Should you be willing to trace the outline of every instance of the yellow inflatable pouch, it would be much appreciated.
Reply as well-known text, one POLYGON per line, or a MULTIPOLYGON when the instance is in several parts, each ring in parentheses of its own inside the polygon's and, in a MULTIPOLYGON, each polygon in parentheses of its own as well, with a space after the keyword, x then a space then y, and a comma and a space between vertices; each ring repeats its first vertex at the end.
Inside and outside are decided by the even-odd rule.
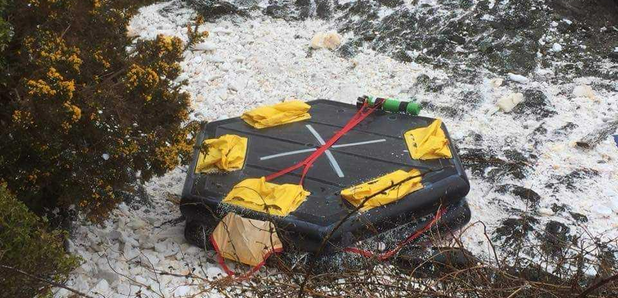
POLYGON ((275 105, 259 107, 253 110, 244 113, 241 117, 246 123, 258 129, 267 128, 294 122, 306 120, 312 118, 308 112, 311 106, 299 100, 294 100, 281 103, 275 105))
POLYGON ((427 127, 414 129, 407 132, 404 135, 405 140, 410 154, 413 159, 423 160, 427 160, 445 158, 452 158, 452 154, 450 150, 449 143, 444 132, 441 127, 442 121, 438 119, 427 127))
POLYGON ((280 185, 273 183, 266 182, 265 177, 259 178, 252 178, 244 180, 237 184, 233 188, 222 202, 235 205, 256 211, 281 216, 286 216, 291 212, 295 211, 306 199, 310 193, 304 189, 301 185, 293 184, 284 184, 280 185))
POLYGON ((208 139, 203 142, 204 148, 204 152, 200 152, 194 173, 211 173, 218 170, 227 171, 232 171, 241 169, 243 167, 246 155, 247 147, 247 138, 242 137, 235 135, 225 135, 214 139, 208 139))
POLYGON ((408 172, 401 170, 396 171, 378 178, 374 180, 355 186, 346 189, 341 192, 341 196, 357 208, 369 196, 376 195, 363 204, 360 210, 365 211, 397 201, 409 194, 423 188, 421 181, 422 179, 420 170, 413 169, 408 172), (400 184, 385 191, 382 191, 394 185, 406 179, 410 179, 400 184))

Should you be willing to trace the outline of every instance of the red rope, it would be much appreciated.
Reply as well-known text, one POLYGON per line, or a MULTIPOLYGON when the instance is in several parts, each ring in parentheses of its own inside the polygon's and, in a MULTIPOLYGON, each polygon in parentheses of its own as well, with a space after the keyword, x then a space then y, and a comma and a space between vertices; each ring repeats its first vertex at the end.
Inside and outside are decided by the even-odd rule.
POLYGON ((302 161, 292 166, 270 175, 265 178, 268 181, 272 180, 298 169, 304 167, 299 184, 302 185, 305 177, 315 160, 327 150, 343 136, 361 122, 368 116, 381 106, 381 103, 377 103, 369 108, 366 102, 353 117, 347 122, 345 126, 334 135, 328 141, 312 154, 302 161))
POLYGON ((238 275, 234 272, 226 265, 225 260, 220 250, 220 249, 213 236, 211 235, 209 238, 212 245, 217 255, 217 260, 219 264, 228 276, 233 277, 237 280, 243 280, 249 278, 263 266, 264 266, 268 258, 274 253, 279 253, 284 250, 281 248, 277 248, 270 251, 264 255, 262 262, 253 267, 247 272, 241 275, 238 275))
POLYGON ((345 252, 349 252, 358 254, 363 256, 367 258, 371 258, 376 257, 380 261, 384 261, 390 258, 394 255, 405 246, 422 235, 433 227, 444 214, 447 210, 444 208, 440 208, 437 212, 433 219, 422 228, 418 230, 407 238, 399 243, 395 248, 382 254, 376 255, 374 252, 353 247, 349 247, 342 250, 345 252))

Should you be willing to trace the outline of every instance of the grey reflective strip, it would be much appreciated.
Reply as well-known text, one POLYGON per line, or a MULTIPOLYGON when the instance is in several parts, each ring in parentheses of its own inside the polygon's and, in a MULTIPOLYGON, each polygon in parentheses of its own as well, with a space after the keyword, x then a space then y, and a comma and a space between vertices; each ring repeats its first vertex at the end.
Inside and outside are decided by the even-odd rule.
POLYGON ((360 142, 345 144, 337 145, 333 145, 332 148, 341 148, 355 146, 370 144, 384 142, 387 140, 385 139, 377 139, 379 140, 375 140, 360 142))
MULTIPOLYGON (((303 153, 312 152, 318 150, 315 148, 311 148, 307 149, 304 149, 292 151, 261 157, 260 160, 267 160, 280 157, 299 154, 303 153)), ((379 139, 377 140, 366 141, 337 145, 333 145, 332 148, 342 148, 356 146, 371 144, 384 142, 387 140, 385 139, 379 139)))
MULTIPOLYGON (((337 174, 340 178, 344 177, 344 175, 340 167, 334 157, 330 151, 331 150, 326 150, 325 153, 328 158, 331 165, 337 174)), ((326 144, 325 143, 325 142, 315 129, 310 125, 306 125, 306 126, 309 130, 320 143, 322 145, 326 144)))
POLYGON ((266 160, 284 156, 299 154, 309 152, 315 151, 318 149, 314 148, 308 148, 310 149, 306 149, 291 151, 277 154, 261 157, 260 160, 266 160))

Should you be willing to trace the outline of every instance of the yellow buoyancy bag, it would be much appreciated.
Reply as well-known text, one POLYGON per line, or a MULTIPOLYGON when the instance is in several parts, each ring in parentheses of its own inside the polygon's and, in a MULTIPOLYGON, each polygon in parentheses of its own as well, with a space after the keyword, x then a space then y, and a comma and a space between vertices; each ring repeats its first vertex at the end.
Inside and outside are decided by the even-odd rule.
POLYGON ((449 147, 449 142, 444 132, 441 127, 441 120, 437 119, 430 125, 426 127, 411 130, 405 133, 404 136, 410 154, 413 159, 426 160, 444 158, 452 158, 452 154, 449 147))
POLYGON ((291 212, 297 209, 305 200, 310 193, 304 189, 301 185, 293 184, 284 184, 280 185, 273 183, 266 182, 265 177, 259 178, 252 178, 244 180, 234 186, 222 202, 232 204, 260 212, 268 213, 273 215, 286 216, 291 212))
POLYGON ((242 168, 245 160, 247 148, 247 138, 242 137, 235 135, 224 135, 220 137, 213 139, 204 140, 205 152, 200 152, 195 171, 197 173, 208 173, 216 170, 231 171, 238 170, 242 168))
POLYGON ((306 120, 312 118, 308 112, 311 106, 299 100, 293 100, 269 106, 259 107, 243 114, 241 118, 247 123, 252 126, 259 129, 281 125, 294 122, 306 120))
POLYGON ((411 171, 407 172, 403 170, 398 170, 368 182, 345 189, 341 192, 341 196, 353 205, 357 207, 368 197, 375 195, 371 198, 361 207, 360 211, 366 211, 376 207, 385 205, 396 201, 415 191, 423 188, 421 181, 422 179, 420 171, 416 169, 412 169, 411 171), (406 179, 410 179, 385 191, 384 190, 406 179))

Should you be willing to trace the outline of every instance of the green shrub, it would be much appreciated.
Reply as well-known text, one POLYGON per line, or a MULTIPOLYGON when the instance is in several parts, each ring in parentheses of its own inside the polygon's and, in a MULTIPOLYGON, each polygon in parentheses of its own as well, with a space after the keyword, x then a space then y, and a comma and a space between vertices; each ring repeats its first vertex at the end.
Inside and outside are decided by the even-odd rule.
POLYGON ((30 212, 24 204, 8 193, 5 187, 0 184, 0 267, 0 297, 31 297, 48 294, 50 290, 50 285, 19 273, 15 270, 3 266, 7 266, 47 280, 62 282, 73 268, 78 265, 78 259, 65 254, 63 246, 64 232, 47 232, 47 227, 37 216, 30 212))
POLYGON ((129 190, 139 172, 141 179, 147 180, 156 175, 161 175, 177 166, 181 155, 189 153, 192 145, 187 138, 188 128, 183 126, 188 116, 189 95, 180 91, 182 84, 174 82, 181 70, 178 63, 182 58, 184 46, 179 38, 159 36, 154 40, 133 42, 126 34, 129 18, 144 1, 122 0, 23 0, 9 2, 4 15, 11 23, 14 35, 5 51, 6 69, 0 77, 0 107, 0 180, 37 214, 47 208, 75 206, 95 220, 103 218, 121 200, 114 194, 129 190))

